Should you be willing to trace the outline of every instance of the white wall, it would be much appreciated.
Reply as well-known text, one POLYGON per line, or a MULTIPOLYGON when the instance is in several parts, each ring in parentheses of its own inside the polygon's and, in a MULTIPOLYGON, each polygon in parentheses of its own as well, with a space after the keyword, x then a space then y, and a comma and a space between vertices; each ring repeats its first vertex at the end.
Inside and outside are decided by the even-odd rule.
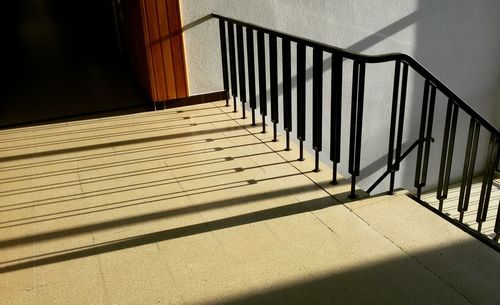
MULTIPOLYGON (((487 119, 500 128, 500 0, 401 0, 315 0, 183 0, 181 6, 190 92, 194 94, 222 90, 222 84, 218 24, 214 19, 199 23, 198 21, 211 12, 366 54, 401 52, 413 56, 487 119)), ((388 144, 389 114, 392 92, 393 64, 367 65, 363 139, 361 187, 366 187, 384 171, 388 144)), ((414 142, 418 133, 423 81, 411 73, 409 83, 404 142, 414 142)), ((341 172, 346 172, 350 100, 352 72, 352 62, 344 61, 343 132, 341 172)), ((440 152, 446 99, 439 95, 434 130, 436 141, 433 145, 432 155, 438 156, 440 152)), ((464 134, 468 125, 468 119, 461 115, 457 140, 453 176, 460 177, 463 158, 464 134)), ((407 167, 398 176, 412 182, 414 157, 408 160, 407 167)), ((330 84, 330 58, 325 54, 324 84, 330 84)), ((308 51, 308 102, 310 102, 311 51, 308 51)), ((325 133, 323 161, 328 161, 329 135, 325 133)), ((430 164, 431 176, 437 170, 439 159, 434 157, 430 164)), ((325 129, 328 130, 329 118, 329 102, 325 102, 325 129)), ((324 90, 325 101, 330 101, 329 87, 324 90)), ((480 155, 477 167, 481 167, 484 156, 480 155)), ((482 145, 488 139, 481 139, 482 145)), ((296 71, 293 65, 292 74, 296 71)))

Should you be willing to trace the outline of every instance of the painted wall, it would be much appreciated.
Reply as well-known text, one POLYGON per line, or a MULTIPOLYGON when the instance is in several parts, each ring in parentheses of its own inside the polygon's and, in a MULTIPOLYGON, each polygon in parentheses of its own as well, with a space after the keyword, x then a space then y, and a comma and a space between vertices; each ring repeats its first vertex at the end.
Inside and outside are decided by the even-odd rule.
MULTIPOLYGON (((402 1, 384 0, 251 0, 181 0, 181 12, 183 24, 189 84, 192 94, 222 90, 221 65, 217 22, 203 17, 212 12, 366 54, 378 54, 394 52, 406 53, 414 57, 493 124, 500 128, 500 2, 496 0, 480 0, 476 1, 460 0, 406 0, 402 1)), ((394 68, 393 64, 367 65, 364 127, 363 131, 362 174, 360 186, 367 187, 385 170, 388 145, 389 118, 394 68)), ((423 79, 410 73, 409 82, 404 142, 410 144, 417 138, 423 87, 423 79)), ((346 173, 349 122, 344 118, 349 118, 352 71, 352 61, 344 61, 343 115, 343 153, 340 171, 346 173)), ((459 118, 459 128, 452 176, 459 177, 461 173, 468 121, 462 114, 459 118)), ((434 125, 436 142, 432 146, 432 156, 440 155, 446 99, 438 95, 434 125)), ((414 176, 415 157, 410 157, 398 177, 407 183, 399 186, 409 187, 414 176)), ((307 64, 307 101, 311 103, 312 52, 308 49, 307 64)), ((329 85, 331 60, 325 53, 324 60, 324 83, 329 85)), ((437 157, 430 160, 430 178, 437 170, 440 162, 437 157)), ((329 130, 329 103, 325 103, 325 130, 329 130)), ((323 95, 326 101, 330 100, 330 88, 326 87, 323 95)), ((483 156, 480 152, 476 169, 481 170, 483 156)), ((482 132, 481 145, 487 144, 486 132, 482 132)), ((324 146, 328 147, 329 133, 324 134, 324 146)), ((322 155, 323 161, 328 162, 328 148, 322 155)), ((292 63, 295 57, 295 46, 292 45, 292 63)), ((292 64, 292 76, 297 71, 292 64)), ((278 54, 280 54, 280 41, 278 41, 278 54)), ((384 191, 385 184, 377 190, 384 191)), ((435 179, 430 179, 429 184, 435 183, 435 179)), ((307 137, 311 139, 311 128, 307 137)), ((295 90, 292 98, 295 104, 295 90)))

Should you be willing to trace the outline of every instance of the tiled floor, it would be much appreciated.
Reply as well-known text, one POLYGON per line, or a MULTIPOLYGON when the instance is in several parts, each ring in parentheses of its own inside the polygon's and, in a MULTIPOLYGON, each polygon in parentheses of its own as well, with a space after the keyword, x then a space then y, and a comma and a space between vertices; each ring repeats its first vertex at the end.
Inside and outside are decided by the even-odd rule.
POLYGON ((264 134, 219 102, 177 109, 0 131, 0 304, 15 304, 493 304, 500 298, 500 261, 497 253, 402 195, 363 198, 350 203, 345 200, 350 183, 339 176, 340 185, 328 184, 331 173, 324 164, 320 173, 311 172, 313 157, 307 156, 304 162, 296 161, 297 147, 288 152, 282 150, 283 141, 272 143, 269 134, 264 134))

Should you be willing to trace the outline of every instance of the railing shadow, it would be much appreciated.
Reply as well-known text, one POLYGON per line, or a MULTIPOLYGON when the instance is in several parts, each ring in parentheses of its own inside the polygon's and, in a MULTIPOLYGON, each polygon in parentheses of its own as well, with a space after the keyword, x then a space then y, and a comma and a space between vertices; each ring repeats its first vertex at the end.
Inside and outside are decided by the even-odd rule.
MULTIPOLYGON (((310 212, 341 204, 330 196, 324 197, 285 205, 202 223, 126 238, 113 241, 48 253, 42 255, 26 257, 8 261, 0 262, 0 264, 10 264, 0 268, 0 274, 37 266, 41 266, 126 249, 137 247, 152 243, 220 230, 243 225, 308 212, 310 212)), ((316 185, 308 185, 299 187, 279 190, 266 193, 233 198, 232 200, 216 201, 188 207, 133 217, 126 218, 74 228, 7 240, 0 241, 0 249, 17 246, 33 242, 39 242, 76 235, 91 231, 96 232, 103 230, 145 222, 218 208, 252 203, 261 200, 281 197, 317 189, 316 185)), ((259 182, 248 182, 253 185, 259 182)))

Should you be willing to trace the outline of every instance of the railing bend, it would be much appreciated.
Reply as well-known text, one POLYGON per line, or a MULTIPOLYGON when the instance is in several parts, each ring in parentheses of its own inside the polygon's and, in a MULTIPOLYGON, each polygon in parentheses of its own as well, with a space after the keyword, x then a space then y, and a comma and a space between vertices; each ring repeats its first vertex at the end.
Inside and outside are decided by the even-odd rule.
MULTIPOLYGON (((372 56, 361 54, 212 13, 219 23, 224 90, 228 93, 225 104, 229 105, 229 94, 234 100, 233 108, 237 110, 237 96, 243 104, 243 110, 248 100, 252 114, 252 125, 256 124, 257 104, 262 120, 262 131, 265 132, 268 109, 267 83, 269 83, 270 116, 273 127, 273 140, 277 141, 277 126, 280 118, 278 96, 278 60, 281 60, 283 87, 283 123, 286 136, 286 149, 290 149, 290 133, 294 125, 292 121, 291 57, 291 42, 296 44, 297 95, 296 116, 297 138, 299 142, 299 160, 303 160, 303 143, 306 139, 306 109, 311 106, 306 103, 306 49, 312 49, 312 147, 315 152, 315 171, 319 171, 319 155, 323 148, 322 138, 323 106, 323 56, 325 52, 332 55, 331 84, 326 84, 331 90, 330 159, 333 163, 332 183, 336 183, 337 169, 341 154, 341 115, 343 72, 343 60, 348 59, 353 62, 353 76, 352 83, 348 172, 351 176, 351 186, 350 197, 356 197, 356 179, 360 174, 360 158, 362 150, 362 138, 366 64, 394 62, 394 76, 387 162, 387 171, 368 189, 368 193, 389 175, 390 180, 388 193, 393 193, 396 174, 403 159, 416 148, 417 158, 414 185, 416 189, 416 198, 420 200, 422 189, 426 187, 431 144, 433 140, 433 129, 436 95, 438 91, 448 98, 436 196, 439 201, 438 212, 442 211, 443 201, 447 199, 459 110, 470 118, 458 207, 461 222, 469 204, 480 130, 485 129, 490 135, 476 220, 478 233, 486 219, 492 186, 500 154, 500 131, 468 105, 450 89, 411 56, 399 53, 394 53, 372 56), (407 150, 402 152, 403 129, 406 101, 408 75, 410 68, 425 79, 418 140, 407 150), (281 54, 278 54, 277 42, 281 42, 281 54), (256 81, 260 87, 257 102, 256 81), (266 35, 269 49, 266 55, 266 35), (269 71, 269 80, 266 79, 266 70, 269 71)), ((499 206, 494 230, 497 241, 500 235, 500 210, 499 206)))

